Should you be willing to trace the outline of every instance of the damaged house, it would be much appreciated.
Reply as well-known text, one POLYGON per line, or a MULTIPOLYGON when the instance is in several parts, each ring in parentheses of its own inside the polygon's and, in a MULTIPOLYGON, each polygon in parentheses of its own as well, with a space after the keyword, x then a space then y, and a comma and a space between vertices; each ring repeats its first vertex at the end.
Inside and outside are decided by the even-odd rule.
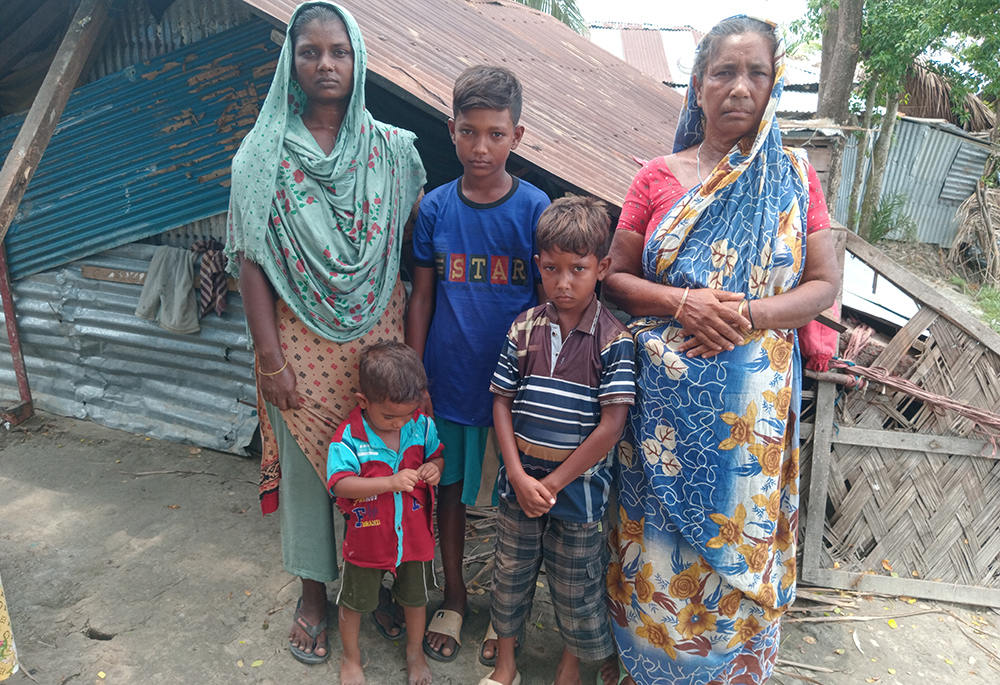
MULTIPOLYGON (((2 218, 7 262, 3 313, 11 334, 0 339, 0 404, 8 408, 31 406, 133 432, 242 454, 256 430, 256 391, 241 299, 232 281, 221 316, 212 310, 201 318, 198 333, 176 333, 135 315, 145 277, 158 245, 188 249, 198 241, 223 239, 229 191, 229 164, 240 141, 253 124, 272 77, 285 24, 296 4, 290 0, 52 0, 38 3, 1 0, 0 11, 0 152, 5 158, 2 218), (46 140, 31 112, 56 111, 60 96, 66 104, 46 140), (68 65, 80 71, 72 83, 56 83, 51 74, 68 65), (30 176, 19 202, 10 201, 11 189, 30 176), (36 169, 23 161, 30 152, 43 153, 36 169)), ((347 4, 361 25, 369 51, 367 104, 376 118, 414 130, 428 174, 428 190, 462 173, 446 129, 453 79, 464 67, 499 61, 519 74, 525 89, 525 139, 509 162, 511 170, 551 194, 590 193, 618 207, 636 170, 633 155, 651 157, 670 149, 682 96, 620 61, 549 16, 510 1, 378 0, 347 4)))

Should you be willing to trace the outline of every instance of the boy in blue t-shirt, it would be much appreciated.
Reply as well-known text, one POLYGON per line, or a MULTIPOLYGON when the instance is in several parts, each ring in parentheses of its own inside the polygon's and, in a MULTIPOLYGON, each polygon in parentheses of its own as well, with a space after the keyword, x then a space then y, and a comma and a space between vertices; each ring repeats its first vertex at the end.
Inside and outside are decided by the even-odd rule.
MULTIPOLYGON (((492 418, 490 380, 509 325, 520 312, 537 304, 540 289, 538 271, 533 261, 535 225, 549 201, 544 192, 506 172, 506 159, 520 141, 525 128, 518 124, 521 108, 521 86, 513 73, 501 67, 483 66, 467 69, 456 80, 453 95, 453 118, 449 120, 449 131, 465 173, 460 178, 428 193, 421 203, 414 233, 414 275, 406 325, 406 341, 424 360, 437 427, 447 452, 438 496, 438 527, 444 574, 444 602, 427 629, 423 650, 434 659, 451 662, 457 655, 468 598, 462 573, 467 505, 476 504, 492 418)), ((495 659, 495 640, 485 640, 480 651, 480 661, 491 664, 495 659)))

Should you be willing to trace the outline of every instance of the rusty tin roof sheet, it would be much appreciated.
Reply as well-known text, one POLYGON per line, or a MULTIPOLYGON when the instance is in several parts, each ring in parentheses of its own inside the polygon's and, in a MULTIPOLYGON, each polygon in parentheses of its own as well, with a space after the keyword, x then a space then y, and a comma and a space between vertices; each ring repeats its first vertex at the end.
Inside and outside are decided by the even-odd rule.
MULTIPOLYGON (((346 3, 363 30, 369 54, 369 80, 443 118, 450 115, 453 79, 466 67, 481 63, 500 64, 512 69, 523 83, 525 139, 513 155, 535 169, 619 207, 638 168, 632 157, 647 158, 670 152, 683 97, 582 37, 550 16, 513 2, 498 0, 371 0, 346 3), (400 17, 394 24, 385 17, 400 17)), ((245 0, 249 5, 285 24, 297 3, 292 0, 245 0)))

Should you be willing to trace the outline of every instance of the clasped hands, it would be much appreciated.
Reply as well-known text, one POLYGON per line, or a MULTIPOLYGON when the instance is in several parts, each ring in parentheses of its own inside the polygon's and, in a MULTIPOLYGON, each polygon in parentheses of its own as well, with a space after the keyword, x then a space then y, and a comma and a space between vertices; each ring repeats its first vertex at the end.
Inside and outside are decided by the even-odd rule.
POLYGON ((522 471, 519 475, 508 473, 508 479, 515 491, 518 504, 528 517, 535 518, 547 513, 556 502, 557 491, 553 493, 550 485, 546 485, 547 479, 539 480, 522 471))
POLYGON ((745 316, 749 301, 741 308, 745 296, 741 293, 735 293, 709 288, 693 288, 688 291, 686 299, 676 318, 682 326, 682 333, 686 338, 678 348, 678 352, 690 357, 710 358, 725 350, 730 351, 743 342, 748 332, 752 330, 751 321, 745 316))
POLYGON ((412 492, 421 480, 429 486, 434 486, 440 481, 441 475, 441 469, 435 464, 430 462, 426 462, 416 469, 402 469, 390 477, 390 487, 393 492, 412 492))

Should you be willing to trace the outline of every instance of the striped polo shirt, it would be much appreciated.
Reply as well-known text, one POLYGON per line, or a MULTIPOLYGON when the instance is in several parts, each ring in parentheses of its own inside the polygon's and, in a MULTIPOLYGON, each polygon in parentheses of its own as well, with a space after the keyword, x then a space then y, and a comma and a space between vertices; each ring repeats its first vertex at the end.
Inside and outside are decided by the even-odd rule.
MULTIPOLYGON (((513 398, 512 421, 521 461, 526 473, 541 480, 569 457, 600 423, 602 406, 616 403, 633 404, 635 395, 634 344, 630 333, 595 297, 583 314, 580 324, 563 339, 558 320, 558 311, 551 302, 523 312, 512 325, 491 383, 491 393, 513 398)), ((548 514, 558 519, 576 522, 600 521, 607 506, 612 481, 610 453, 560 492, 548 514)), ((499 476, 499 495, 508 501, 516 501, 516 496, 501 461, 499 476)))

